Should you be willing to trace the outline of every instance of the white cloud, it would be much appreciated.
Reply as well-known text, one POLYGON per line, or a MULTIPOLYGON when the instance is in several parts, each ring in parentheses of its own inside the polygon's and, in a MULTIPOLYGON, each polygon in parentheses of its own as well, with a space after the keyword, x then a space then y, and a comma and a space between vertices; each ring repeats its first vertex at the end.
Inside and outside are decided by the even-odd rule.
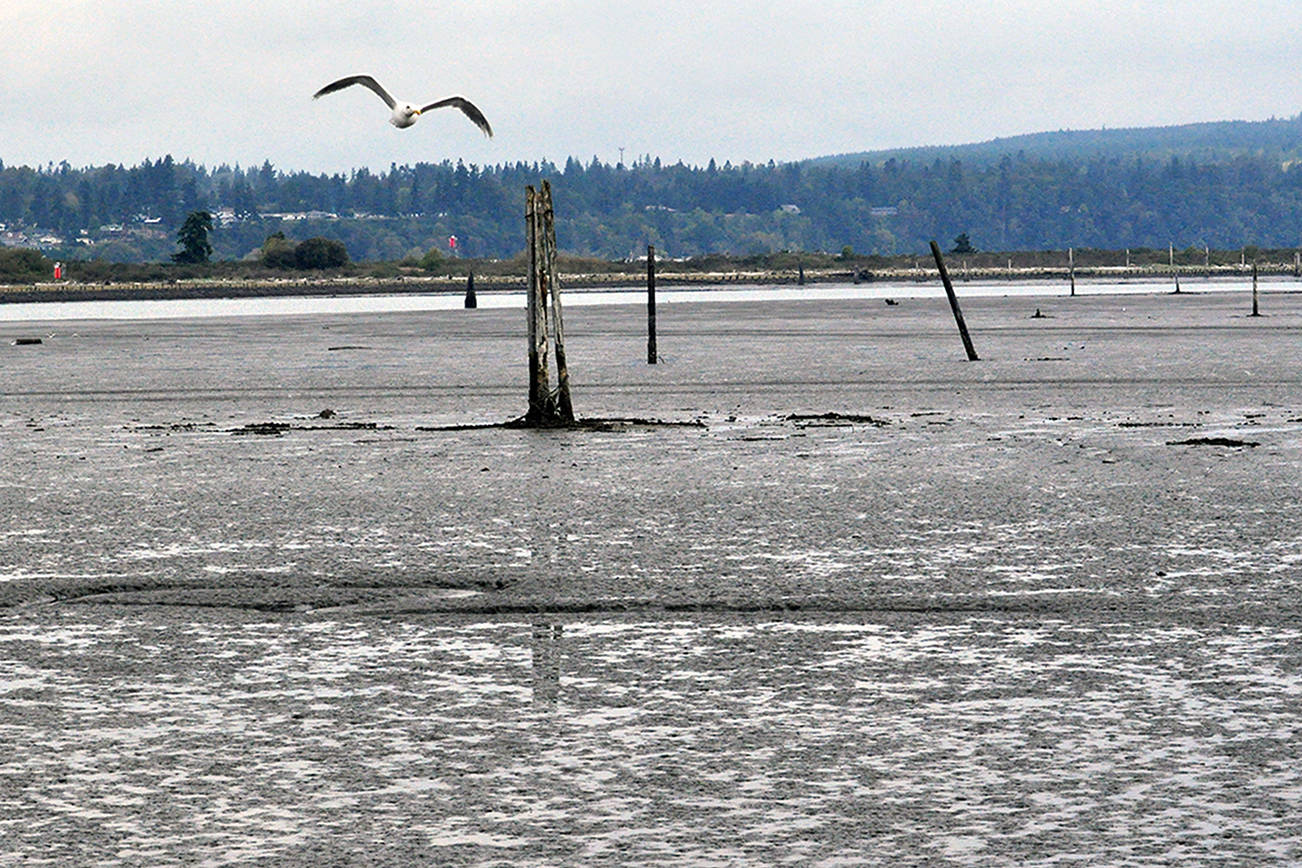
POLYGON ((707 3, 667 0, 658 5, 562 0, 547 4, 353 0, 349 3, 164 0, 7 0, 0 10, 0 158, 7 162, 130 162, 167 153, 204 162, 274 163, 286 169, 331 170, 458 158, 477 163, 551 158, 654 154, 669 160, 782 159, 897 145, 969 141, 1043 129, 1171 123, 1220 118, 1290 115, 1302 109, 1302 88, 1291 57, 1302 30, 1290 3, 1196 0, 1179 6, 1153 2, 869 2, 707 3), (386 125, 384 108, 367 93, 340 93, 313 104, 309 95, 328 80, 356 72, 372 73, 397 94, 420 100, 461 92, 485 110, 499 135, 488 142, 456 112, 436 113, 404 132, 386 125))

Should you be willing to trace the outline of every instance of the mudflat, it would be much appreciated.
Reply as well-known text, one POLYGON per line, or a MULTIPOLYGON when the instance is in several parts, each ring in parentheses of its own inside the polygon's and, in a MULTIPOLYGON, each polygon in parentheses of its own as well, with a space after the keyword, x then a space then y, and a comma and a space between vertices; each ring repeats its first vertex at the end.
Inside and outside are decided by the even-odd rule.
POLYGON ((660 364, 646 365, 643 311, 633 305, 567 309, 567 347, 576 413, 610 423, 576 431, 493 428, 525 411, 524 311, 0 324, 0 646, 10 669, 6 732, 29 750, 0 766, 9 815, 0 852, 123 863, 184 857, 199 862, 359 860, 662 862, 1052 859, 1297 858, 1302 840, 1287 818, 1302 812, 1297 697, 1302 687, 1302 295, 1268 294, 1254 319, 1242 293, 970 299, 963 307, 981 362, 967 362, 943 300, 674 304, 659 309, 660 364))
POLYGON ((1150 606, 1187 609, 1222 600, 1227 576, 1237 576, 1235 604, 1268 612, 1295 605, 1291 576, 1302 562, 1298 499, 1302 482, 1302 296, 1272 296, 1270 317, 1246 318, 1242 294, 1055 299, 973 299, 965 306, 982 361, 967 363, 942 301, 663 305, 660 317, 660 365, 645 364, 642 311, 630 306, 570 309, 567 343, 576 410, 581 417, 649 419, 698 425, 622 424, 603 431, 430 430, 507 421, 525 408, 523 313, 509 310, 144 322, 88 322, 2 327, 5 383, 0 399, 4 544, 0 599, 11 606, 62 598, 267 606, 471 609, 678 606, 1150 606), (11 344, 30 334, 45 338, 40 346, 11 344))

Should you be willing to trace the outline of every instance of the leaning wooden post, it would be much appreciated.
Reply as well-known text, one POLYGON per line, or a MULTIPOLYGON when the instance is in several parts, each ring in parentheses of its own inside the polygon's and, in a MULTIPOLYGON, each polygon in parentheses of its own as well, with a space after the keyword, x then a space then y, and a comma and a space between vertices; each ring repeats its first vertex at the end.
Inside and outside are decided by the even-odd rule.
POLYGON ((655 249, 653 245, 648 245, 647 252, 647 326, 648 330, 647 351, 647 363, 654 365, 658 361, 656 323, 656 276, 655 249))
POLYGON ((1252 266, 1252 311, 1251 316, 1256 317, 1260 316, 1258 304, 1258 266, 1255 260, 1252 266))
POLYGON ((573 423, 574 416, 570 394, 568 371, 564 343, 563 313, 561 303, 559 281, 557 277, 557 251, 550 181, 542 181, 542 231, 545 280, 550 291, 551 311, 551 332, 555 347, 558 389, 554 409, 555 416, 562 422, 573 423))
POLYGON ((933 255, 953 313, 956 321, 969 362, 979 360, 969 335, 959 304, 956 294, 944 263, 940 249, 936 241, 932 240, 930 244, 933 255))

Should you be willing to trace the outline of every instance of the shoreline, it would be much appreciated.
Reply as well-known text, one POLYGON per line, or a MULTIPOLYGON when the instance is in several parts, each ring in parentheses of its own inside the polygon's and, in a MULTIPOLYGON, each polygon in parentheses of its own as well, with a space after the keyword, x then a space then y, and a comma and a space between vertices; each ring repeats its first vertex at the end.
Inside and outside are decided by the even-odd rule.
MULTIPOLYGON (((49 302, 193 300, 191 299, 336 296, 460 294, 466 291, 466 279, 459 276, 401 276, 393 278, 333 277, 266 279, 207 279, 142 282, 39 282, 31 284, 0 284, 0 305, 49 302)), ((940 283, 936 268, 916 268, 865 270, 837 269, 807 270, 803 275, 793 270, 710 272, 657 271, 656 280, 660 287, 725 288, 738 285, 798 285, 879 283, 883 284, 940 283)), ((1080 283, 1146 281, 1181 278, 1219 286, 1251 280, 1250 266, 1195 267, 1190 265, 1075 268, 1074 275, 1080 283)), ((967 268, 961 265, 950 270, 955 282, 994 284, 1018 282, 1066 283, 1073 279, 1073 271, 1066 267, 994 268, 967 268)), ((627 289, 646 285, 645 273, 584 273, 562 274, 559 281, 566 290, 627 289)), ((526 285, 523 275, 475 276, 475 292, 523 291, 526 285)), ((1259 278, 1265 281, 1298 276, 1290 265, 1259 269, 1259 278)))

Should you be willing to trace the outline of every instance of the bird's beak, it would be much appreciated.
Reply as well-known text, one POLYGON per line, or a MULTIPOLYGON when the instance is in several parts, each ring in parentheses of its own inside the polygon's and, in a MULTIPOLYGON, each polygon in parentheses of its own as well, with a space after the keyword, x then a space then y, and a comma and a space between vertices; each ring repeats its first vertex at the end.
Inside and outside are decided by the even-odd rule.
POLYGON ((414 110, 413 111, 413 115, 419 116, 422 112, 418 109, 414 110))

